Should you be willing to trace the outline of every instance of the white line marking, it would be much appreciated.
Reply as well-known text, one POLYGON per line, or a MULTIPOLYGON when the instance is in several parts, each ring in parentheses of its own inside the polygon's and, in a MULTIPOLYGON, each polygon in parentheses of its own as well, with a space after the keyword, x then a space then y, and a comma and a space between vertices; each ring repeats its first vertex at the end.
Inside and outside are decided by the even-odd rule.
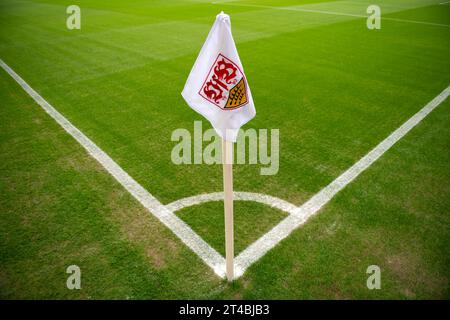
POLYGON ((398 22, 407 23, 418 24, 434 26, 445 27, 450 27, 450 25, 444 24, 436 23, 421 21, 412 20, 402 19, 387 17, 382 17, 381 20, 385 20, 398 22))
MULTIPOLYGON (((264 204, 268 206, 272 207, 291 214, 295 214, 298 207, 284 200, 264 194, 247 192, 239 192, 235 191, 233 194, 234 201, 252 201, 264 204)), ((166 205, 167 209, 173 212, 179 211, 184 208, 212 201, 223 201, 224 197, 223 192, 214 192, 216 193, 203 194, 186 198, 180 199, 171 203, 166 205)))
MULTIPOLYGON (((296 7, 282 7, 262 5, 253 4, 231 3, 225 2, 227 3, 219 3, 221 4, 231 6, 252 7, 268 9, 277 10, 293 11, 315 13, 340 16, 345 16, 359 18, 368 18, 368 16, 366 15, 353 14, 341 12, 321 10, 311 9, 304 9, 296 7)), ((437 23, 404 19, 385 17, 380 18, 384 20, 399 22, 408 23, 428 25, 435 26, 446 27, 450 27, 450 25, 437 23)), ((217 4, 213 2, 212 4, 217 4)))
POLYGON ((275 6, 261 5, 254 4, 230 3, 226 2, 222 3, 214 3, 214 2, 211 4, 222 4, 230 6, 234 6, 251 7, 269 9, 275 10, 294 11, 303 12, 316 13, 332 15, 345 16, 363 18, 367 18, 367 16, 347 13, 320 10, 312 9, 304 9, 296 7, 289 7, 278 6, 280 7, 275 6))
MULTIPOLYGON (((315 214, 339 192, 384 154, 389 149, 421 121, 442 102, 447 98, 450 93, 450 86, 444 90, 418 112, 392 133, 367 154, 327 186, 302 205, 296 209, 296 214, 292 214, 283 220, 276 226, 240 253, 235 260, 235 262, 241 272, 245 272, 248 267, 260 258, 294 230, 304 223, 315 214)), ((243 274, 235 274, 238 277, 243 274)))
POLYGON ((62 115, 34 90, 0 58, 0 65, 40 106, 66 131, 95 159, 129 192, 146 208, 176 235, 210 267, 211 267, 217 275, 224 278, 225 272, 224 268, 225 262, 223 257, 199 236, 184 222, 162 204, 129 175, 110 157, 62 115))

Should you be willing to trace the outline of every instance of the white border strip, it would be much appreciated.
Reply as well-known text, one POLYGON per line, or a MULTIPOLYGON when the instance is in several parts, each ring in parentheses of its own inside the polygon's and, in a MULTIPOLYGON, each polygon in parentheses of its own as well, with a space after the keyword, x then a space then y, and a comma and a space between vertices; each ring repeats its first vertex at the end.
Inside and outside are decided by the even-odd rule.
POLYGON ((44 110, 90 154, 95 159, 129 192, 146 208, 176 235, 210 267, 221 277, 224 277, 225 273, 224 269, 225 261, 223 257, 199 236, 184 222, 162 204, 129 175, 110 157, 85 135, 71 123, 34 90, 0 58, 0 65, 44 110))
MULTIPOLYGON (((327 186, 320 191, 304 204, 297 208, 295 212, 283 220, 276 226, 239 254, 235 261, 238 270, 244 272, 252 264, 260 258, 294 230, 304 223, 315 214, 339 192, 377 160, 398 141, 403 137, 441 103, 450 95, 450 86, 449 86, 425 106, 367 154, 327 186)), ((243 274, 236 274, 237 278, 243 274)))

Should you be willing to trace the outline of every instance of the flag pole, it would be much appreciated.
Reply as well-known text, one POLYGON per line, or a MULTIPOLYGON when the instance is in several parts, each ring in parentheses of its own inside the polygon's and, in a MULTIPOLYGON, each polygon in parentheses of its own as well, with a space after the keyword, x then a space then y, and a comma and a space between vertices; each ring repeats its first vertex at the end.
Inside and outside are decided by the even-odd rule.
POLYGON ((224 204, 225 226, 225 240, 226 262, 226 275, 229 282, 233 281, 234 275, 234 253, 233 208, 233 177, 232 173, 233 153, 233 142, 222 139, 222 152, 223 172, 224 194, 224 204))

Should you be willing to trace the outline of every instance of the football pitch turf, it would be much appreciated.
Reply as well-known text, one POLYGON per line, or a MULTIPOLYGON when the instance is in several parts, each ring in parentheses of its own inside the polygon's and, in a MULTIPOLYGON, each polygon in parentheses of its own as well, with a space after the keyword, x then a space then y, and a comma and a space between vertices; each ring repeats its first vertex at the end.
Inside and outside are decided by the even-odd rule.
MULTIPOLYGON (((173 130, 181 127, 193 131, 195 121, 203 121, 204 130, 211 125, 187 106, 179 94, 217 13, 222 10, 230 14, 233 34, 258 113, 243 129, 280 129, 280 165, 277 175, 260 175, 261 165, 234 165, 234 190, 275 196, 299 207, 340 175, 450 85, 450 5, 441 0, 323 1, 280 0, 240 1, 22 1, 0 1, 0 59, 164 205, 183 198, 222 191, 222 169, 220 165, 175 165, 171 160, 173 130), (369 30, 366 25, 366 8, 372 3, 381 6, 381 30, 369 30), (81 30, 66 29, 66 8, 73 3, 81 7, 81 30)), ((12 77, 0 69, 0 297, 6 299, 22 298, 99 299, 383 299, 449 299, 450 251, 450 99, 444 101, 420 123, 322 208, 319 212, 255 262, 232 284, 222 279, 111 176, 26 93, 12 77), (68 290, 66 267, 78 264, 82 273, 82 290, 68 290), (381 268, 381 290, 368 290, 366 268, 372 264, 381 268)), ((249 201, 235 201, 235 243, 237 255, 280 222, 288 214, 273 207, 249 201)), ((223 201, 214 201, 187 207, 175 213, 214 249, 224 256, 223 201)))

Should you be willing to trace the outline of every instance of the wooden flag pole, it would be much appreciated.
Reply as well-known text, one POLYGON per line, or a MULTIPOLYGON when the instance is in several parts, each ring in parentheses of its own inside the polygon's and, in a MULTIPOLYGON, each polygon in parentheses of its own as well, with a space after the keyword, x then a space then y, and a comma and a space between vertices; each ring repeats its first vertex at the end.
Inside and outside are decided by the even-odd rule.
POLYGON ((224 204, 225 226, 225 240, 226 244, 225 248, 226 254, 226 273, 228 281, 232 281, 234 277, 234 253, 233 208, 233 177, 232 173, 233 153, 233 142, 222 139, 222 153, 223 171, 224 193, 224 204))

